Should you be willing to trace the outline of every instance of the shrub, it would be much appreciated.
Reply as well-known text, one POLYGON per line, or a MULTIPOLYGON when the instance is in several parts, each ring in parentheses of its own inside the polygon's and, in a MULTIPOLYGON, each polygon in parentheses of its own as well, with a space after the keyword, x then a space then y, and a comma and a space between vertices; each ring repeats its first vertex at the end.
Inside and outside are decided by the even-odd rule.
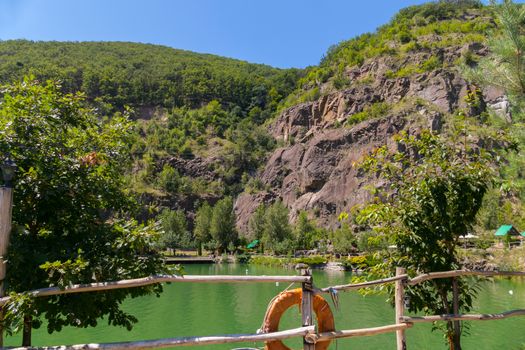
POLYGON ((271 256, 251 256, 250 260, 249 261, 250 264, 268 266, 282 266, 287 265, 290 261, 290 259, 271 256))
POLYGON ((354 114, 349 117, 345 123, 346 126, 351 126, 366 120, 383 117, 387 114, 391 106, 387 103, 383 102, 378 102, 364 108, 363 111, 354 114))
POLYGON ((177 170, 168 165, 164 165, 162 170, 158 176, 157 182, 160 188, 165 191, 171 193, 177 193, 181 185, 181 179, 179 174, 177 170))
POLYGON ((363 270, 367 269, 376 265, 380 263, 381 261, 373 255, 369 254, 365 255, 362 255, 350 257, 344 261, 343 260, 343 265, 347 268, 349 268, 363 270))
POLYGON ((431 56, 431 57, 420 65, 420 69, 419 72, 426 72, 431 71, 438 68, 442 66, 442 61, 436 56, 431 56))
POLYGON ((409 43, 412 39, 412 35, 407 31, 403 31, 399 33, 398 34, 398 40, 403 44, 409 43))
POLYGON ((293 259, 293 262, 296 264, 302 263, 310 266, 321 265, 326 264, 328 260, 326 257, 320 256, 311 256, 307 257, 304 257, 293 259))

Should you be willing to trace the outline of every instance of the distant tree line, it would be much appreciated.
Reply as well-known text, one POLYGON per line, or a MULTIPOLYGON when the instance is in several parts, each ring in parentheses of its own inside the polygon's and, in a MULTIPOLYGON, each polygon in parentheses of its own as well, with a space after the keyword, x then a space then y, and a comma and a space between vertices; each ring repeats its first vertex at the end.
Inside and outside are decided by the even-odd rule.
POLYGON ((239 106, 244 111, 256 106, 265 109, 293 90, 300 71, 291 69, 285 70, 212 55, 200 54, 157 45, 117 42, 37 42, 22 40, 0 41, 0 82, 10 82, 20 80, 24 75, 32 74, 38 79, 44 81, 48 79, 60 80, 64 91, 69 92, 83 91, 90 101, 97 102, 100 108, 108 104, 121 109, 124 105, 145 106, 183 107, 197 108, 210 101, 217 100, 222 104, 229 107, 239 106))

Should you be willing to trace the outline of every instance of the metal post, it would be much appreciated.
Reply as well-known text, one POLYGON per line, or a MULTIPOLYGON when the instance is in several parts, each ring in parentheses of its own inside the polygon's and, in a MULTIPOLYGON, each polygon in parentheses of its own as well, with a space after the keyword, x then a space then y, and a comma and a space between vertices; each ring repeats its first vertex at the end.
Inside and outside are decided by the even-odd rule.
MULTIPOLYGON (((404 316, 404 290, 405 280, 397 280, 395 283, 395 309, 396 325, 401 323, 401 317, 404 316)), ((404 330, 398 330, 396 332, 397 350, 406 350, 406 339, 404 330)), ((403 275, 406 273, 406 269, 402 267, 396 267, 396 276, 403 275)))
MULTIPOLYGON (((12 204, 12 195, 13 191, 11 187, 0 187, 0 297, 4 297, 4 281, 6 273, 6 265, 5 256, 7 252, 11 230, 12 204)), ((0 324, 0 347, 3 347, 3 329, 0 324)), ((0 321, 3 321, 3 310, 0 310, 0 321)))
MULTIPOLYGON (((302 285, 302 297, 301 306, 302 322, 302 326, 310 326, 314 324, 313 319, 313 299, 312 282, 303 282, 302 285)), ((303 339, 303 350, 315 350, 315 344, 309 343, 306 339, 306 335, 303 339)), ((311 276, 311 271, 307 268, 301 270, 301 276, 311 276)))

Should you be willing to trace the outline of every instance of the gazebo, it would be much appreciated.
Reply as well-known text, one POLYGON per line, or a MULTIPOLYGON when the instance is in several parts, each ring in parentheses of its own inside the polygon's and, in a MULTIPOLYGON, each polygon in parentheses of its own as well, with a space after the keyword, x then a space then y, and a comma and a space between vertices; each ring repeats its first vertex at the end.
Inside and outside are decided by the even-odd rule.
POLYGON ((495 236, 499 237, 512 236, 522 236, 518 230, 512 225, 503 225, 498 228, 499 229, 495 232, 495 236))
POLYGON ((516 240, 516 239, 523 243, 523 241, 524 236, 512 225, 501 225, 495 233, 495 236, 500 239, 500 243, 502 239, 507 244, 510 249, 511 245, 511 242, 516 240))

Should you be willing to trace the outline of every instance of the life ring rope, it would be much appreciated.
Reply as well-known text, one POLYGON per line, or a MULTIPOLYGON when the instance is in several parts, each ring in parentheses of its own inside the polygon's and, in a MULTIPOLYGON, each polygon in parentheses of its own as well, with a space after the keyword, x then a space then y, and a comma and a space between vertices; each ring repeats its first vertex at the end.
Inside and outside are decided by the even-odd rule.
POLYGON ((269 312, 272 305, 279 296, 283 293, 289 290, 295 283, 291 283, 291 284, 278 294, 272 298, 268 304, 263 321, 260 328, 256 331, 257 334, 264 333, 265 321, 268 317, 269 312))

